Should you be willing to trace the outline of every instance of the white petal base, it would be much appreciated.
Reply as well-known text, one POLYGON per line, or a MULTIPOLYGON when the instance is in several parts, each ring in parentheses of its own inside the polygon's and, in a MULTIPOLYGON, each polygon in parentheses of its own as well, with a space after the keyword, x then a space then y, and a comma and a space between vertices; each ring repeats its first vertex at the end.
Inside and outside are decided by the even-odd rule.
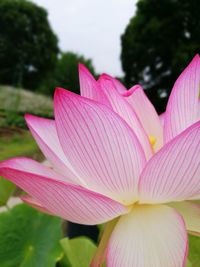
POLYGON ((187 235, 182 217, 173 209, 167 206, 161 205, 139 205, 134 207, 130 213, 121 217, 114 230, 110 239, 107 250, 107 267, 181 267, 185 266, 187 254, 187 235))

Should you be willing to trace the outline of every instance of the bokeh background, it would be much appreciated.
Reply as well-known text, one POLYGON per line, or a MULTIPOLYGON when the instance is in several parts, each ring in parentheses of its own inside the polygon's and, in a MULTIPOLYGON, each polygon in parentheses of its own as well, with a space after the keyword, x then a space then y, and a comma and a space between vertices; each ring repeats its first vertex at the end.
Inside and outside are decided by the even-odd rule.
MULTIPOLYGON (((78 63, 84 63, 97 78, 103 71, 119 79, 129 88, 135 84, 140 83, 160 115, 165 111, 167 100, 177 77, 196 53, 200 53, 200 0, 194 0, 102 0, 35 0, 31 1, 21 0, 0 0, 0 160, 18 156, 28 156, 42 162, 44 158, 27 129, 24 119, 24 114, 29 113, 49 118, 53 118, 53 103, 52 99, 55 87, 62 87, 79 94, 78 63)), ((34 266, 39 267, 64 266, 81 267, 80 263, 60 263, 61 253, 57 245, 52 247, 49 243, 57 242, 61 237, 60 226, 61 222, 57 219, 40 214, 27 207, 19 206, 9 209, 17 203, 16 198, 21 192, 13 185, 0 177, 0 267, 34 266), (41 235, 41 231, 45 232, 39 245, 35 237, 41 235), (48 237, 48 229, 56 234, 48 237), (22 225, 16 221, 18 217, 22 225)), ((98 229, 72 226, 68 225, 67 231, 63 225, 64 233, 73 236, 87 234, 96 241, 98 229)), ((200 267, 200 243, 196 238, 191 238, 190 245, 193 266, 200 267)), ((71 250, 76 250, 78 246, 73 244, 71 250)))

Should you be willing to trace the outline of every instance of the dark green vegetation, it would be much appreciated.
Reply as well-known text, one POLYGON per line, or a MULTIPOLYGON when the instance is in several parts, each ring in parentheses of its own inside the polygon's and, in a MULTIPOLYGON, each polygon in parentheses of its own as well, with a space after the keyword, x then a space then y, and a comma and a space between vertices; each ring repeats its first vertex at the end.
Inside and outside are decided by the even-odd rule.
POLYGON ((0 261, 1 267, 12 267, 16 266, 25 267, 54 267, 57 261, 62 257, 62 252, 58 242, 62 238, 61 227, 61 220, 57 218, 40 213, 33 209, 23 204, 21 204, 6 212, 0 213, 0 261))
POLYGON ((2 177, 0 177, 0 207, 4 206, 6 205, 9 198, 14 193, 16 186, 14 184, 7 180, 2 177))
POLYGON ((29 1, 19 0, 0 0, 0 59, 0 84, 7 84, 17 86, 23 86, 24 88, 35 89, 37 88, 43 78, 54 69, 57 57, 59 51, 57 43, 57 37, 53 32, 48 22, 46 10, 29 1))
POLYGON ((67 53, 61 53, 61 54, 56 64, 55 71, 50 75, 46 79, 42 84, 40 88, 40 91, 48 95, 53 95, 54 91, 56 87, 60 87, 65 88, 76 93, 79 93, 79 82, 78 69, 78 65, 79 63, 83 63, 91 72, 91 73, 95 74, 94 68, 90 59, 85 59, 82 55, 78 55, 75 53, 69 52, 65 52, 67 53))
POLYGON ((189 236, 189 257, 191 264, 192 262, 192 267, 196 267, 200 266, 200 237, 194 236, 189 236))
POLYGON ((29 113, 43 117, 52 118, 53 114, 53 102, 51 98, 25 90, 8 86, 0 86, 0 104, 1 102, 0 111, 0 128, 5 128, 9 131, 8 127, 26 128, 24 117, 24 113, 29 113))
POLYGON ((52 99, 41 95, 35 94, 31 92, 20 89, 15 89, 11 87, 0 86, 0 101, 1 105, 0 114, 0 160, 8 159, 9 158, 19 156, 26 156, 34 158, 38 160, 43 160, 43 157, 36 143, 30 133, 27 129, 24 118, 24 113, 29 113, 44 117, 52 117, 53 113, 53 104, 52 99))
POLYGON ((64 254, 63 261, 68 264, 67 265, 66 267, 83 267, 90 266, 90 263, 93 257, 96 250, 96 247, 92 241, 84 237, 79 237, 77 238, 71 239, 65 238, 60 241, 61 246, 64 252, 64 254))
POLYGON ((146 91, 159 112, 163 112, 165 108, 166 100, 160 99, 159 94, 166 90, 168 95, 169 94, 176 79, 180 73, 196 53, 200 53, 200 22, 199 18, 200 10, 200 4, 198 0, 139 0, 137 6, 137 10, 136 14, 129 23, 122 37, 122 50, 121 57, 123 69, 125 73, 125 81, 128 87, 136 83, 141 83, 147 91, 146 91))
POLYGON ((60 52, 57 38, 48 21, 47 12, 44 8, 40 7, 35 4, 25 0, 1 0, 0 3, 0 60, 1 64, 0 69, 0 84, 10 85, 16 87, 22 87, 34 91, 39 91, 47 95, 52 95, 56 86, 58 86, 67 88, 72 91, 79 93, 78 71, 78 63, 84 63, 94 74, 94 69, 90 59, 86 59, 81 55, 70 52, 60 52))
POLYGON ((41 213, 23 204, 19 204, 11 209, 0 213, 0 261, 1 267, 56 267, 84 267, 88 266, 97 247, 88 239, 84 237, 76 238, 70 240, 67 238, 63 238, 64 236, 61 229, 62 220, 58 218, 41 213))

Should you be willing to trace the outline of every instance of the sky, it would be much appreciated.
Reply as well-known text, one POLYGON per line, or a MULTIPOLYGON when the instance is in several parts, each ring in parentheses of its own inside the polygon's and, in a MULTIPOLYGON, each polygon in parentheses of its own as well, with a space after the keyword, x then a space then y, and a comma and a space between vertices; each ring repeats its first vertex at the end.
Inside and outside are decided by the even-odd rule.
POLYGON ((121 49, 120 36, 124 31, 130 19, 135 13, 135 8, 136 0, 31 0, 35 3, 46 8, 49 14, 49 20, 52 27, 59 39, 59 46, 62 51, 72 51, 91 59, 95 68, 96 72, 100 73, 105 72, 115 76, 120 76, 123 74, 120 61, 120 53, 121 49))

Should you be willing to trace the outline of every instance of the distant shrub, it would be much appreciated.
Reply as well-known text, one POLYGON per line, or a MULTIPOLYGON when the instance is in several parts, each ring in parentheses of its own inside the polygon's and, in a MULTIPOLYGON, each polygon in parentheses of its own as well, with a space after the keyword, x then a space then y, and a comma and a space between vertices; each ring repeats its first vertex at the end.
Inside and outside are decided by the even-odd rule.
POLYGON ((63 52, 57 62, 55 70, 50 76, 45 78, 45 79, 41 85, 39 91, 45 94, 49 95, 53 95, 54 91, 56 87, 62 87, 67 89, 73 92, 77 93, 81 92, 79 91, 79 87, 78 65, 80 63, 84 64, 91 72, 91 73, 95 74, 95 71, 91 60, 72 52, 65 52, 64 54, 63 52))
POLYGON ((19 113, 23 113, 44 114, 49 117, 53 115, 53 102, 51 98, 50 97, 46 97, 42 95, 33 93, 29 91, 27 91, 23 89, 17 89, 17 90, 12 87, 6 86, 0 86, 0 101, 1 105, 0 108, 1 110, 18 112, 19 113))
POLYGON ((26 124, 24 118, 24 113, 29 113, 43 117, 52 118, 53 116, 53 102, 51 98, 38 94, 33 93, 29 91, 22 89, 15 89, 11 87, 7 86, 0 86, 0 104, 1 102, 0 111, 0 127, 5 127, 10 126, 15 127, 26 128, 26 124))
POLYGON ((57 38, 52 30, 48 21, 48 17, 47 11, 43 8, 30 1, 20 0, 0 0, 0 63, 0 84, 7 84, 17 86, 22 86, 34 90, 39 86, 42 78, 54 69, 59 51, 57 38))
POLYGON ((23 116, 13 112, 7 112, 5 118, 4 122, 5 126, 10 126, 15 127, 26 128, 26 125, 25 120, 23 116))

